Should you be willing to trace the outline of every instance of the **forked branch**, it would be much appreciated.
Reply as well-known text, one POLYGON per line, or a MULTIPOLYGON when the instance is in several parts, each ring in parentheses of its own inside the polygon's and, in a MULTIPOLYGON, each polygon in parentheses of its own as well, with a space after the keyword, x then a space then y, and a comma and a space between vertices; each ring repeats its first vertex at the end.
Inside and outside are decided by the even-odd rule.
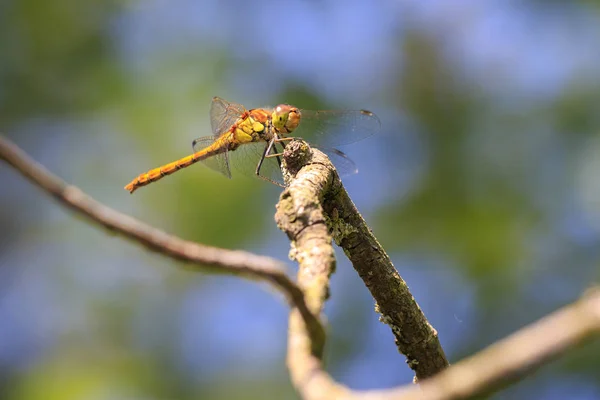
MULTIPOLYGON (((320 313, 328 296, 329 278, 334 269, 335 261, 331 244, 332 236, 340 243, 377 301, 385 321, 388 313, 400 318, 391 320, 394 336, 404 338, 402 343, 414 356, 414 360, 427 366, 423 373, 431 374, 447 362, 434 332, 387 257, 369 230, 363 228, 364 221, 348 198, 331 163, 320 151, 310 149, 302 140, 288 144, 284 156, 285 172, 290 185, 281 195, 276 215, 277 224, 288 236, 292 243, 291 256, 299 262, 298 282, 305 292, 311 312, 320 313), (413 339, 424 334, 429 339, 420 342, 413 339), (360 241, 366 241, 371 249, 361 246, 360 241), (383 311, 381 305, 384 301, 389 306, 383 311), (375 287, 384 292, 377 294, 375 287), (360 247, 362 254, 356 254, 360 247)), ((316 346, 310 341, 309 333, 296 313, 291 313, 288 352, 288 366, 294 384, 305 400, 343 399, 384 400, 390 399, 417 400, 469 399, 490 393, 533 372, 538 367, 591 338, 600 335, 600 289, 593 289, 579 301, 555 313, 431 377, 419 381, 419 385, 408 385, 384 390, 354 391, 336 381, 323 369, 321 357, 323 342, 316 346)))
MULTIPOLYGON (((245 252, 225 250, 201 245, 174 237, 96 202, 75 187, 67 185, 35 162, 14 145, 0 136, 0 158, 67 207, 86 217, 96 225, 100 225, 176 260, 187 261, 199 270, 225 273, 269 282, 286 295, 292 304, 288 352, 288 363, 294 384, 304 399, 387 399, 420 400, 467 399, 487 394, 534 371, 538 367, 590 339, 600 335, 600 288, 590 289, 582 299, 513 334, 471 357, 457 363, 431 378, 420 380, 419 385, 408 385, 397 388, 359 392, 338 383, 322 368, 321 358, 324 341, 323 329, 317 317, 328 295, 329 279, 335 264, 331 242, 332 236, 343 245, 365 237, 352 238, 351 234, 361 231, 360 224, 363 218, 352 217, 353 209, 342 196, 346 196, 333 168, 324 155, 313 151, 301 142, 288 144, 288 177, 292 182, 281 196, 276 217, 278 224, 292 240, 294 258, 300 263, 298 286, 286 275, 283 265, 275 260, 245 252)), ((432 331, 426 346, 417 344, 417 350, 411 359, 432 356, 434 361, 422 360, 427 365, 439 366, 441 352, 431 345, 438 338, 432 331)), ((377 296, 403 296, 404 290, 396 272, 391 274, 395 289, 377 296)), ((397 333, 411 345, 411 336, 423 330, 401 324, 395 326, 402 330, 397 333)), ((379 257, 364 266, 378 266, 388 258, 375 247, 379 257)), ((417 307, 413 300, 400 302, 401 307, 417 307)), ((343 248, 356 266, 356 255, 352 255, 352 248, 343 248)), ((377 287, 386 288, 369 281, 368 286, 372 293, 377 287)), ((382 300, 373 294, 383 315, 382 300)), ((381 276, 373 273, 379 279, 389 274, 381 272, 381 276)), ((373 239, 367 237, 368 243, 374 245, 373 239)))
MULTIPOLYGON (((296 249, 299 249, 297 233, 304 235, 307 229, 315 229, 315 226, 323 226, 327 237, 322 240, 331 248, 331 234, 336 243, 342 248, 375 300, 377 310, 381 315, 381 320, 389 325, 395 337, 398 350, 406 356, 408 365, 415 371, 417 379, 425 379, 438 373, 449 365, 438 339, 437 333, 429 323, 406 285, 383 248, 379 243, 350 199, 330 161, 318 150, 311 150, 304 142, 296 141, 287 145, 284 158, 288 174, 295 177, 291 179, 289 188, 285 190, 279 204, 279 209, 287 210, 287 222, 278 217, 278 223, 283 230, 287 232, 296 249)), ((303 287, 300 275, 299 282, 303 287)))

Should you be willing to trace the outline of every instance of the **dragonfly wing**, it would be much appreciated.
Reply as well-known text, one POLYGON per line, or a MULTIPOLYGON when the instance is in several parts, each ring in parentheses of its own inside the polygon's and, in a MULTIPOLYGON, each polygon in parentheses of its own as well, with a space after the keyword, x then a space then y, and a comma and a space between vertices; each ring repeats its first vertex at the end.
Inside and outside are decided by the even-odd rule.
POLYGON ((219 97, 213 97, 211 105, 210 116, 212 132, 215 137, 220 136, 225 130, 229 129, 246 110, 244 106, 239 104, 229 102, 219 97))
MULTIPOLYGON (((235 151, 229 151, 230 162, 233 168, 246 176, 257 177, 256 170, 268 144, 264 141, 241 144, 235 151)), ((275 157, 265 157, 261 165, 260 172, 260 176, 280 185, 284 185, 283 177, 280 166, 281 156, 279 160, 275 157)), ((270 153, 275 154, 283 151, 281 143, 276 143, 270 153)))
POLYGON ((299 125, 294 134, 314 143, 318 146, 331 147, 350 144, 370 136, 378 132, 381 127, 381 123, 378 117, 370 111, 362 110, 325 110, 321 111, 301 110, 301 120, 299 125))
POLYGON ((318 147, 318 149, 325 153, 329 158, 336 168, 339 176, 345 176, 352 175, 358 173, 358 169, 355 163, 346 154, 339 150, 334 148, 318 147))
MULTIPOLYGON (((200 161, 205 165, 210 168, 224 175, 229 178, 231 178, 231 172, 229 162, 229 156, 228 151, 224 151, 223 153, 217 154, 200 161)), ((194 152, 197 152, 211 145, 215 142, 215 138, 211 136, 199 138, 194 140, 193 143, 194 152)))

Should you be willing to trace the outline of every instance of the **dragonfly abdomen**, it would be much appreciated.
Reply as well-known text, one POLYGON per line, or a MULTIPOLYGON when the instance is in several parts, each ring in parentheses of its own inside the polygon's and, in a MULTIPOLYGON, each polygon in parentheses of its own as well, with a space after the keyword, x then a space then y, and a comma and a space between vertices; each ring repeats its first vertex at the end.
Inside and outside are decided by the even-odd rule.
POLYGON ((178 160, 153 169, 145 173, 141 174, 127 185, 126 184, 125 189, 132 193, 140 187, 147 185, 154 182, 183 168, 185 168, 197 162, 227 150, 228 143, 215 142, 213 145, 178 160))

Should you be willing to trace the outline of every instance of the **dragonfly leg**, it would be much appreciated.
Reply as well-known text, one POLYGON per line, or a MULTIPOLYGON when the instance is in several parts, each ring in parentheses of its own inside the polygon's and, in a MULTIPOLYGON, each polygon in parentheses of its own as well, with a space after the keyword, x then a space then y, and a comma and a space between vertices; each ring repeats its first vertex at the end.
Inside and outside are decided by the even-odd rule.
POLYGON ((281 187, 285 187, 284 185, 269 178, 260 174, 260 170, 262 166, 263 162, 265 158, 269 157, 268 153, 270 152, 273 147, 276 140, 274 137, 265 147, 265 149, 261 158, 258 164, 255 172, 258 177, 269 182, 281 187))
POLYGON ((260 159, 255 172, 257 174, 256 175, 260 176, 260 170, 264 161, 264 159, 268 157, 268 153, 270 152, 272 147, 274 144, 274 139, 272 139, 265 147, 265 149, 261 158, 260 159))
MULTIPOLYGON (((290 141, 296 139, 293 137, 289 137, 281 138, 277 137, 272 140, 275 143, 280 143, 282 147, 283 148, 281 152, 278 152, 271 154, 265 154, 266 159, 267 158, 276 157, 281 167, 281 163, 280 158, 283 154, 283 149, 285 149, 285 142, 290 141)), ((277 147, 273 146, 275 149, 277 151, 277 147)))
POLYGON ((282 164, 280 155, 282 155, 283 154, 284 144, 280 144, 282 145, 282 149, 281 153, 277 153, 278 151, 277 145, 275 143, 273 146, 274 151, 276 152, 275 155, 272 155, 275 157, 280 168, 282 164))

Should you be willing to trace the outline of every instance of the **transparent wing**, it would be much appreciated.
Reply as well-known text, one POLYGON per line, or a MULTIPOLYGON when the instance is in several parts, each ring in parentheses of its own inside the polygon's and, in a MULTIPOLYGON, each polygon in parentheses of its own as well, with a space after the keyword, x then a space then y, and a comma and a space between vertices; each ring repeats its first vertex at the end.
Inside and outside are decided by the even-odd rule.
POLYGON ((233 125, 236 121, 246 110, 244 106, 239 104, 229 102, 219 97, 213 97, 211 105, 210 115, 211 125, 213 136, 218 137, 227 129, 233 125))
MULTIPOLYGON (((259 162, 265 152, 268 143, 264 142, 242 144, 238 149, 229 152, 230 162, 234 169, 247 176, 256 177, 256 170, 259 162)), ((317 148, 327 154, 341 177, 356 174, 358 170, 355 163, 343 152, 335 148, 317 147, 317 148)), ((265 157, 261 165, 260 172, 260 176, 272 182, 281 186, 285 186, 280 163, 282 157, 265 157)), ((283 143, 275 143, 269 154, 283 153, 283 143)))
POLYGON ((339 150, 334 148, 314 146, 326 154, 334 165, 340 177, 351 175, 358 173, 358 169, 355 163, 346 154, 339 150))
POLYGON ((375 134, 380 130, 381 126, 380 120, 376 115, 369 111, 363 110, 327 110, 321 111, 301 110, 301 119, 297 129, 291 135, 301 137, 316 145, 330 148, 353 143, 375 134))
MULTIPOLYGON (((200 161, 205 165, 213 170, 223 174, 224 175, 229 178, 231 178, 231 174, 229 162, 229 151, 224 151, 223 153, 217 154, 207 158, 207 159, 200 161)), ((195 153, 213 144, 216 138, 209 136, 205 137, 198 138, 193 141, 193 147, 195 153)))
MULTIPOLYGON (((237 171, 244 175, 257 178, 256 172, 257 167, 264 153, 268 143, 260 140, 260 142, 248 143, 241 145, 235 150, 229 152, 231 166, 237 171)), ((278 185, 284 185, 283 176, 279 162, 276 157, 265 157, 261 165, 260 172, 260 176, 269 180, 278 185)), ((283 150, 281 143, 276 143, 269 154, 281 153, 283 150)))

